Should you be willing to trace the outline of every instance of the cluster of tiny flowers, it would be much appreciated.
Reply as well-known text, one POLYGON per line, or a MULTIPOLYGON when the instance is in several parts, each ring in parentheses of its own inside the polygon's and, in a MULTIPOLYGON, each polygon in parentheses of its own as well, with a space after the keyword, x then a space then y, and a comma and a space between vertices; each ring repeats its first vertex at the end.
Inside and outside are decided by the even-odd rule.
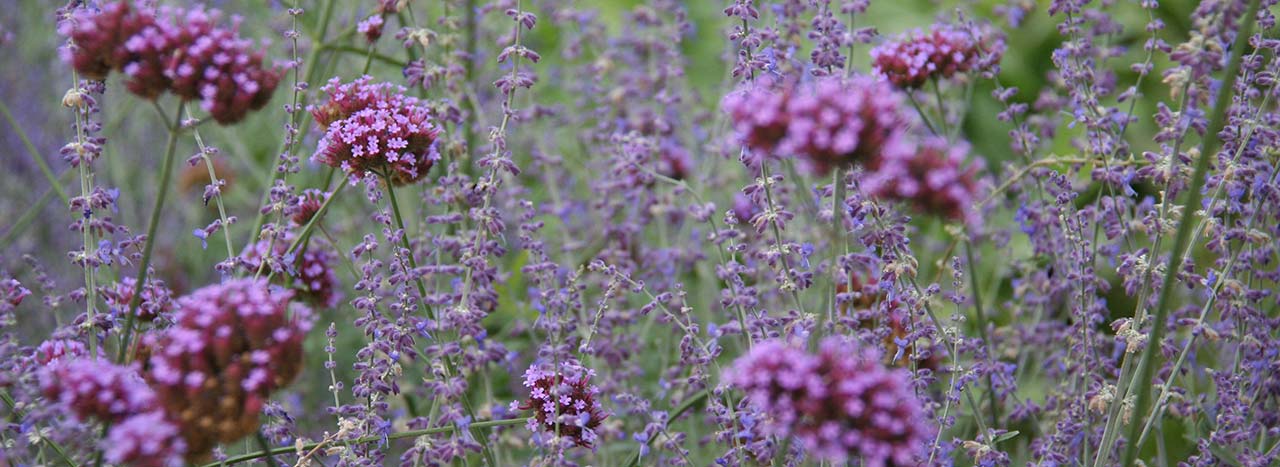
POLYGON ((792 86, 775 86, 767 82, 752 84, 725 97, 721 104, 732 120, 739 138, 745 145, 755 150, 804 157, 818 173, 824 173, 835 167, 848 167, 857 162, 868 163, 896 151, 904 150, 904 139, 913 122, 910 113, 906 112, 901 94, 885 81, 872 77, 859 75, 847 78, 831 77, 819 78, 792 86))
POLYGON ((159 403, 177 426, 188 448, 187 460, 205 459, 216 444, 236 440, 257 430, 260 411, 272 392, 288 384, 298 373, 302 364, 302 341, 310 326, 306 307, 290 307, 291 291, 273 290, 262 280, 235 279, 221 284, 204 287, 178 300, 174 326, 144 338, 139 353, 147 364, 145 375, 155 392, 159 403))
POLYGON ((252 41, 239 37, 237 19, 231 28, 216 25, 220 15, 217 11, 207 11, 198 8, 187 11, 182 15, 175 13, 174 44, 180 44, 181 50, 174 52, 166 73, 172 81, 172 92, 185 99, 199 99, 202 110, 210 114, 218 123, 227 124, 239 121, 250 111, 260 109, 268 103, 281 77, 280 70, 264 67, 262 51, 256 49, 252 41))
POLYGON ((336 253, 324 242, 312 238, 299 252, 286 256, 287 250, 294 236, 290 234, 274 241, 267 239, 259 240, 241 255, 241 264, 252 273, 260 269, 264 257, 268 257, 268 261, 276 260, 285 261, 283 274, 277 276, 309 304, 319 307, 331 308, 337 305, 341 299, 340 287, 334 267, 338 259, 336 253))
POLYGON ((916 30, 884 43, 871 50, 874 71, 884 76, 895 85, 904 88, 915 88, 923 85, 931 79, 948 79, 960 73, 984 70, 998 62, 1003 53, 1003 41, 997 38, 993 39, 978 37, 971 31, 942 24, 933 26, 928 32, 916 30))
POLYGON ((543 431, 568 440, 579 446, 591 447, 597 439, 597 430, 607 416, 597 398, 600 389, 589 381, 595 372, 570 362, 562 362, 556 371, 546 371, 535 366, 527 369, 524 375, 524 386, 530 390, 529 398, 521 404, 512 403, 512 410, 531 410, 535 412, 528 422, 529 429, 534 432, 543 431))
POLYGON ((345 85, 336 77, 322 89, 330 98, 325 104, 308 107, 316 121, 325 131, 311 160, 344 170, 350 176, 359 178, 371 175, 384 175, 395 185, 409 184, 422 178, 439 158, 436 143, 440 131, 433 122, 431 111, 416 98, 404 96, 405 88, 388 83, 373 84, 371 77, 366 76, 345 85))
MULTIPOLYGON (((173 305, 170 291, 163 282, 153 279, 148 279, 141 290, 141 299, 136 314, 137 319, 146 322, 153 321, 159 317, 167 315, 172 311, 173 305)), ((127 312, 133 299, 136 286, 136 279, 129 277, 124 277, 114 284, 99 290, 100 295, 113 312, 120 314, 127 312)))
POLYGON ((112 427, 105 440, 104 453, 105 459, 114 464, 136 467, 171 467, 183 465, 183 456, 186 451, 186 445, 177 426, 170 422, 163 411, 152 411, 130 417, 112 427))
POLYGON ((37 363, 42 366, 54 364, 64 361, 84 356, 89 354, 87 346, 83 343, 79 341, 67 339, 51 339, 41 343, 36 349, 35 358, 37 363))
POLYGON ((297 226, 305 226, 320 209, 328 198, 328 194, 319 190, 311 189, 305 191, 295 199, 293 203, 286 208, 286 213, 292 222, 297 226))
POLYGON ((851 458, 861 458, 864 465, 875 467, 916 464, 921 448, 931 440, 932 429, 909 383, 909 375, 904 370, 887 368, 882 364, 879 352, 869 348, 861 348, 846 338, 830 337, 823 340, 816 356, 777 340, 758 343, 750 352, 737 360, 725 381, 745 391, 748 401, 770 418, 768 428, 774 436, 795 438, 809 454, 841 464, 851 458))
POLYGON ((880 159, 862 179, 861 187, 869 195, 884 199, 904 201, 910 203, 918 212, 929 213, 954 220, 975 221, 976 210, 971 209, 978 201, 977 165, 964 165, 969 145, 961 143, 949 143, 941 137, 929 137, 920 141, 915 151, 896 153, 880 159))
MULTIPOLYGON (((121 367, 103 359, 78 358, 65 355, 53 364, 45 367, 41 372, 40 385, 45 397, 62 405, 82 420, 94 418, 110 422, 118 422, 132 415, 153 410, 156 406, 155 394, 133 368, 121 367)), ((80 348, 63 348, 62 351, 70 350, 81 353, 80 348)))
POLYGON ((0 301, 9 307, 17 307, 25 298, 31 294, 30 290, 23 287, 21 283, 12 279, 7 279, 0 282, 0 301))
POLYGON ((125 367, 117 365, 102 357, 95 359, 86 358, 83 345, 73 341, 57 341, 50 345, 42 345, 38 359, 48 363, 40 372, 40 387, 45 397, 59 404, 82 421, 92 418, 112 425, 104 442, 104 458, 114 464, 123 464, 135 467, 161 467, 180 466, 187 445, 178 435, 177 427, 168 420, 154 391, 138 373, 136 366, 125 367))
POLYGON ((72 45, 64 51, 64 59, 79 72, 92 79, 105 79, 113 69, 127 75, 126 87, 135 94, 153 100, 168 90, 185 100, 198 100, 202 109, 220 124, 231 124, 242 120, 250 111, 262 108, 270 99, 280 79, 280 71, 263 65, 263 55, 251 41, 239 37, 238 26, 224 27, 216 25, 221 16, 217 11, 166 9, 158 16, 152 12, 139 9, 127 0, 106 4, 99 10, 77 9, 60 24, 60 32, 71 39, 72 45))

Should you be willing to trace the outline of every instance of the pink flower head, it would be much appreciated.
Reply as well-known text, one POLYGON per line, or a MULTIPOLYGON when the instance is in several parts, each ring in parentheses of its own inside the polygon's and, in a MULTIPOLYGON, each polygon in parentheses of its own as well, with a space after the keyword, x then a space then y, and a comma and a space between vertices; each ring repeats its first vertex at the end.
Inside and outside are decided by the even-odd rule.
POLYGON ((104 458, 112 464, 136 467, 178 467, 184 465, 183 458, 186 451, 186 443, 182 438, 178 427, 168 420, 163 411, 154 411, 128 417, 122 422, 111 427, 104 444, 104 458))
POLYGON ((357 23, 357 32, 364 36, 367 42, 372 43, 377 41, 382 35, 384 23, 383 15, 375 14, 357 23))
POLYGON ((304 191, 301 195, 296 198, 296 203, 290 206, 286 207, 286 212, 295 226, 305 226, 320 209, 329 196, 329 193, 314 189, 310 189, 304 191))
POLYGON ((906 111, 902 95, 885 82, 872 77, 859 75, 848 78, 821 78, 803 84, 797 88, 787 103, 788 125, 786 137, 779 143, 778 152, 805 157, 817 173, 824 173, 836 166, 849 166, 856 162, 868 164, 902 149, 902 142, 914 121, 912 114, 906 111))
POLYGON ((816 356, 777 339, 758 343, 749 353, 736 361, 726 381, 744 391, 750 403, 769 416, 768 430, 776 436, 790 436, 797 440, 804 449, 816 457, 842 463, 851 458, 860 458, 866 466, 879 467, 917 464, 920 451, 932 438, 932 428, 909 384, 908 374, 903 370, 884 367, 878 350, 860 347, 843 337, 830 337, 823 340, 816 356))
POLYGON ((994 35, 959 28, 944 24, 936 24, 927 32, 916 30, 905 34, 872 49, 871 54, 874 69, 895 85, 904 88, 918 88, 931 79, 947 79, 961 73, 986 70, 998 63, 1004 51, 1003 41, 994 35))
POLYGON ((309 108, 318 123, 327 129, 312 160, 340 169, 352 177, 362 177, 374 174, 388 176, 393 185, 404 185, 421 179, 440 157, 435 146, 439 130, 434 123, 430 110, 416 98, 403 96, 405 89, 388 83, 370 84, 371 78, 365 77, 352 83, 342 84, 334 78, 323 90, 331 97, 327 103, 309 108))
POLYGON ((516 408, 520 410, 533 410, 534 414, 528 423, 529 430, 536 432, 540 430, 563 437, 582 447, 591 447, 597 439, 596 431, 607 416, 597 398, 600 389, 589 382, 595 372, 570 362, 562 362, 558 369, 549 371, 534 367, 528 368, 524 375, 524 386, 530 390, 530 397, 516 408))
POLYGON ((270 256, 269 269, 271 264, 283 263, 284 271, 276 276, 281 279, 281 285, 286 285, 309 304, 324 308, 331 308, 337 305, 343 296, 339 290, 340 285, 335 270, 335 266, 338 260, 337 253, 325 242, 316 238, 310 239, 306 247, 288 257, 284 256, 294 236, 289 234, 282 239, 278 239, 273 243, 267 239, 256 242, 241 255, 242 263, 249 271, 258 271, 264 256, 270 256), (273 250, 268 254, 269 246, 273 250))
POLYGON ((222 15, 217 10, 207 11, 198 8, 189 10, 167 10, 175 26, 171 35, 171 41, 177 47, 165 73, 172 81, 172 92, 185 99, 198 100, 202 109, 207 112, 220 124, 230 124, 240 121, 251 111, 260 109, 269 101, 280 79, 281 70, 265 67, 263 53, 252 41, 239 37, 238 20, 229 27, 216 25, 222 15))
POLYGON ((918 211, 954 220, 975 222, 977 213, 973 208, 978 201, 977 165, 965 165, 965 157, 969 148, 965 143, 949 143, 941 137, 929 137, 920 142, 914 151, 900 153, 881 159, 878 164, 870 168, 861 185, 864 191, 870 195, 885 199, 907 201, 918 211))
MULTIPOLYGON (((141 54, 147 54, 149 44, 139 43, 128 45, 132 38, 141 34, 146 39, 155 38, 157 33, 163 38, 163 24, 158 21, 153 13, 135 8, 129 0, 106 4, 96 11, 85 8, 75 10, 59 24, 59 32, 71 41, 70 46, 62 51, 63 59, 87 79, 104 80, 110 71, 120 71, 127 65, 139 60, 141 54)), ((148 54, 146 58, 156 58, 148 54)))
POLYGON ((905 111, 902 95, 884 81, 869 76, 856 76, 848 78, 827 77, 792 85, 774 85, 772 80, 763 79, 725 97, 722 104, 729 116, 742 143, 755 151, 778 155, 802 156, 816 172, 823 173, 837 166, 849 166, 858 162, 869 163, 889 151, 900 150, 906 133, 914 121, 911 113, 905 111))
POLYGON ((61 404, 83 421, 91 417, 110 422, 118 422, 131 415, 154 410, 157 405, 156 395, 139 375, 135 368, 119 366, 105 359, 72 358, 55 361, 41 370, 39 376, 41 392, 50 400, 61 404))
POLYGON ((205 287, 179 299, 174 326, 144 338, 141 351, 148 364, 144 375, 156 392, 160 404, 179 427, 188 449, 188 460, 204 458, 217 443, 233 441, 257 430, 260 411, 272 392, 287 385, 299 372, 302 362, 302 341, 310 327, 309 312, 305 307, 289 305, 293 292, 272 289, 262 280, 236 279, 205 287))
POLYGON ((788 87, 771 78, 762 78, 756 81, 747 83, 724 97, 721 102, 721 107, 728 115, 739 141, 748 148, 763 153, 771 153, 786 135, 789 119, 786 110, 786 103, 790 93, 788 87))

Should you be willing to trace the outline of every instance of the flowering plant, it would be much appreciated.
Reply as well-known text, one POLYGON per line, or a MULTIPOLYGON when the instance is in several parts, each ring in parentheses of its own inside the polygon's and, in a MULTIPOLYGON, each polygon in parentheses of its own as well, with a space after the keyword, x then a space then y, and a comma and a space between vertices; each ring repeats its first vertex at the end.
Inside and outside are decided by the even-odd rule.
POLYGON ((895 2, 863 0, 659 0, 223 1, 216 10, 189 1, 69 0, 54 12, 35 0, 19 0, 0 17, 0 150, 0 339, 0 465, 137 466, 783 466, 1280 466, 1280 48, 1276 0, 895 2))

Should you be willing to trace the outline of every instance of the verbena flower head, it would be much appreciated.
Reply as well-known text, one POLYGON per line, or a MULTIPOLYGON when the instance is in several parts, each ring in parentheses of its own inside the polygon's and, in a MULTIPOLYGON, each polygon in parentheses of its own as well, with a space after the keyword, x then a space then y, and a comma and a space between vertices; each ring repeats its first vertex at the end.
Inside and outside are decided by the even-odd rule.
POLYGON ((91 417, 108 422, 118 422, 132 415, 153 410, 157 407, 157 396, 140 376, 135 368, 119 366, 105 359, 77 358, 67 358, 54 362, 40 371, 40 388, 45 397, 65 407, 83 421, 91 417))
POLYGON ((591 447, 597 439, 596 431, 607 416, 597 398, 600 389, 589 381, 595 373, 574 363, 562 362, 558 369, 550 371, 534 367, 528 368, 524 375, 524 386, 530 390, 529 398, 515 408, 535 411, 528 423, 529 430, 536 432, 540 430, 563 438, 583 447, 591 447))
POLYGON ((112 464, 136 467, 176 467, 184 465, 183 458, 186 451, 186 442, 182 439, 178 427, 168 420, 163 411, 154 411, 128 417, 122 422, 111 427, 103 446, 104 458, 112 464))
MULTIPOLYGON (((97 80, 104 80, 111 71, 121 71, 125 66, 140 60, 145 48, 149 51, 149 44, 135 43, 132 47, 125 45, 144 31, 161 28, 158 35, 148 32, 143 37, 144 41, 159 37, 164 39, 163 26, 152 12, 138 9, 127 0, 107 4, 97 11, 85 8, 75 10, 59 24, 59 32, 70 39, 72 44, 62 50, 63 59, 85 78, 97 80)), ((162 62, 163 58, 147 56, 162 62)))
POLYGON ((902 95, 885 81, 870 76, 855 76, 848 78, 826 77, 791 85, 775 85, 768 79, 729 94, 722 102, 742 143, 755 151, 780 155, 792 155, 804 158, 817 173, 824 173, 837 166, 847 167, 859 162, 867 163, 889 152, 902 150, 906 133, 914 122, 910 113, 906 111, 902 95))
POLYGON ((309 312, 305 307, 289 305, 293 292, 272 289, 262 280, 236 279, 205 287, 179 299, 174 326, 145 338, 142 351, 148 364, 144 375, 156 392, 160 404, 179 427, 188 448, 187 460, 203 459, 217 443, 236 440, 256 430, 260 412, 271 392, 288 384, 299 372, 302 362, 302 341, 310 327, 309 312))
POLYGON ((917 30, 903 34, 872 49, 873 68, 895 85, 904 88, 914 88, 922 86, 930 79, 948 79, 958 74, 990 68, 1001 59, 1004 48, 1002 39, 995 37, 975 37, 976 32, 938 23, 925 32, 917 30))
POLYGON ((239 37, 238 26, 224 27, 217 25, 221 13, 197 8, 187 10, 165 8, 159 16, 150 11, 138 9, 126 0, 105 5, 101 10, 77 9, 60 25, 60 32, 71 39, 73 45, 64 51, 64 58, 79 72, 92 79, 105 79, 111 70, 119 71, 129 76, 126 85, 131 92, 148 99, 155 99, 165 91, 171 91, 185 100, 199 100, 201 108, 220 124, 230 124, 242 120, 250 111, 260 109, 270 100, 281 75, 279 70, 264 66, 262 53, 253 42, 239 37))
POLYGON ((743 391, 747 399, 761 411, 772 417, 765 426, 770 433, 779 436, 789 436, 794 428, 807 414, 819 409, 828 391, 826 383, 817 372, 819 361, 802 349, 779 339, 772 339, 756 343, 748 353, 738 358, 731 370, 726 376, 725 381, 743 391))
POLYGON ((79 341, 67 339, 51 339, 41 343, 36 349, 35 358, 37 363, 42 366, 54 364, 59 364, 63 362, 77 359, 90 354, 86 345, 79 341))
POLYGON ((12 279, 6 279, 0 282, 0 302, 9 307, 17 307, 25 298, 31 294, 30 290, 22 286, 22 284, 16 280, 12 279))
POLYGON ((352 177, 386 174, 393 185, 403 185, 422 179, 439 157, 436 141, 440 131, 435 125, 430 109, 416 98, 404 96, 405 88, 387 83, 373 84, 368 76, 344 85, 335 78, 322 89, 330 96, 329 102, 309 108, 318 123, 326 129, 312 160, 340 169, 352 177))
POLYGON ((746 83, 723 98, 721 104, 723 111, 728 114, 739 142, 752 150, 763 153, 771 153, 786 135, 789 120, 786 105, 790 90, 776 79, 765 77, 758 80, 746 83))
POLYGON ((963 142, 951 143, 940 137, 929 137, 919 142, 915 150, 910 152, 893 153, 877 161, 864 178, 861 186, 869 195, 892 200, 900 200, 910 203, 917 211, 949 219, 976 222, 977 211, 973 208, 978 201, 977 164, 966 165, 965 158, 969 146, 963 142))
POLYGON ((337 255, 327 243, 315 238, 309 240, 306 247, 288 257, 284 256, 294 236, 290 234, 281 239, 277 239, 273 242, 268 239, 260 240, 251 246, 241 255, 242 263, 250 273, 258 271, 264 257, 270 256, 279 261, 285 261, 284 271, 275 276, 299 296, 313 306, 328 308, 336 306, 342 297, 335 269, 338 259, 337 255), (268 248, 273 248, 272 252, 268 256, 268 248))
POLYGON ((221 15, 217 10, 196 9, 169 12, 175 25, 172 42, 177 48, 166 72, 172 83, 173 92, 185 99, 198 100, 202 110, 208 112, 219 124, 228 124, 240 121, 251 111, 260 109, 269 101, 280 79, 280 70, 265 66, 263 53, 252 41, 239 37, 237 18, 230 27, 216 25, 221 15))
POLYGON ((286 213, 295 226, 305 226, 320 209, 329 196, 329 193, 314 189, 308 189, 295 199, 296 202, 286 208, 286 213))
POLYGON ((817 457, 841 463, 850 458, 860 458, 868 466, 914 465, 921 450, 931 439, 931 427, 909 383, 909 376, 904 370, 885 368, 877 350, 860 348, 844 337, 830 337, 823 340, 816 356, 779 340, 762 341, 736 362, 726 380, 746 393, 748 401, 770 417, 768 426, 772 435, 794 437, 806 451, 817 457))
POLYGON ((802 84, 787 103, 789 119, 787 135, 779 145, 779 152, 805 157, 817 172, 824 173, 836 166, 848 166, 858 162, 866 163, 903 150, 903 141, 914 120, 906 109, 902 95, 885 81, 872 77, 859 75, 848 78, 821 78, 802 84))

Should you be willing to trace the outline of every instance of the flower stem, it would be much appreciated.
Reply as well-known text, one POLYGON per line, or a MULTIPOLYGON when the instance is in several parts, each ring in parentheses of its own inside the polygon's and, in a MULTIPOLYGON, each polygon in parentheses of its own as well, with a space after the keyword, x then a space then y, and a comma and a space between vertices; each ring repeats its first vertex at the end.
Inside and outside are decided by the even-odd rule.
POLYGON ((173 162, 181 116, 186 103, 181 101, 174 115, 174 121, 170 129, 162 162, 161 173, 155 200, 149 221, 146 239, 142 257, 127 314, 125 318, 124 331, 116 357, 117 363, 123 363, 128 354, 137 312, 143 297, 143 289, 148 277, 150 264, 153 254, 160 217, 166 200, 173 168, 173 162))
POLYGON ((1137 396, 1133 412, 1139 415, 1130 422, 1127 438, 1130 442, 1126 445, 1121 465, 1132 465, 1140 447, 1137 442, 1143 429, 1142 414, 1147 414, 1153 392, 1149 386, 1159 355, 1157 351, 1160 347, 1178 273, 1182 268, 1186 248, 1192 230, 1194 213, 1199 206, 1203 195, 1202 189, 1207 177, 1210 161, 1215 158, 1221 143, 1218 135, 1226 121, 1226 111, 1230 104, 1243 53, 1251 36, 1260 0, 1250 0, 1231 49, 1231 57, 1218 92, 1193 175, 1188 187, 1187 197, 1182 206, 1182 213, 1161 286, 1160 294, 1151 324, 1151 330, 1135 376, 1137 396))

